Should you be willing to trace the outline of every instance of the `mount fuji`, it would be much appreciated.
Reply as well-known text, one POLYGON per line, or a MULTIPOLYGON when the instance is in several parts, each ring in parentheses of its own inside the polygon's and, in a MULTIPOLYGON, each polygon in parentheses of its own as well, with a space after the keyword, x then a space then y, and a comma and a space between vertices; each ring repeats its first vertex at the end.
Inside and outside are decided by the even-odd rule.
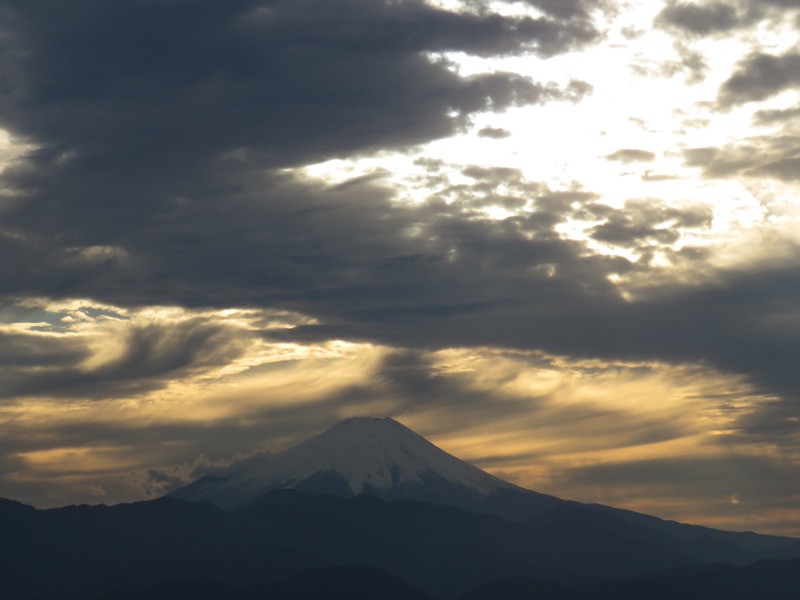
POLYGON ((492 475, 447 453, 392 418, 359 418, 348 419, 313 437, 248 469, 225 476, 206 476, 169 494, 173 498, 193 503, 206 501, 226 511, 241 511, 265 502, 275 502, 281 492, 304 496, 351 498, 373 497, 385 502, 412 501, 453 507, 469 512, 495 516, 530 527, 575 527, 583 532, 602 530, 624 538, 675 543, 681 546, 680 552, 704 561, 728 560, 742 564, 767 557, 800 557, 800 545, 794 539, 743 532, 730 532, 676 522, 617 508, 562 499, 522 488, 492 475))
POLYGON ((42 510, 0 498, 0 598, 9 600, 94 598, 101 600, 232 599, 309 600, 322 597, 399 600, 530 598, 557 600, 659 598, 795 598, 800 581, 800 540, 682 524, 615 508, 564 500, 516 487, 450 455, 392 419, 349 419, 247 471, 233 471, 226 477, 205 477, 165 497, 130 504, 68 507, 42 510))
POLYGON ((316 495, 329 494, 344 497, 352 497, 364 494, 386 500, 414 500, 453 506, 474 512, 484 512, 516 520, 528 518, 565 502, 557 498, 524 489, 494 476, 447 453, 392 418, 351 418, 335 425, 330 429, 262 462, 255 468, 226 477, 207 476, 171 493, 172 497, 192 502, 206 500, 225 510, 235 510, 274 490, 289 489, 316 495))

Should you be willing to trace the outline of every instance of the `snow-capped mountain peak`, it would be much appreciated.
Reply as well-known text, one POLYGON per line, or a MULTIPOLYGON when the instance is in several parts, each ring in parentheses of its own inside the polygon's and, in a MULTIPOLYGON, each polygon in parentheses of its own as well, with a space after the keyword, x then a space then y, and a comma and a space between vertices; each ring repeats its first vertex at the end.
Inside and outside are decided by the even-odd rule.
POLYGON ((270 479, 277 475, 300 482, 318 473, 332 471, 342 476, 353 494, 387 492, 408 485, 422 485, 432 472, 451 484, 459 484, 481 493, 486 493, 497 487, 507 487, 511 485, 448 454, 392 418, 352 418, 341 422, 325 432, 286 451, 282 457, 282 468, 266 476, 270 479))
POLYGON ((175 497, 191 501, 207 500, 225 509, 234 509, 249 503, 266 493, 278 489, 292 489, 317 494, 333 494, 341 496, 368 494, 387 500, 412 499, 459 506, 480 502, 500 491, 519 492, 543 498, 550 498, 517 487, 447 453, 392 418, 351 418, 337 424, 320 434, 294 446, 252 469, 229 476, 203 478, 171 494, 175 497))

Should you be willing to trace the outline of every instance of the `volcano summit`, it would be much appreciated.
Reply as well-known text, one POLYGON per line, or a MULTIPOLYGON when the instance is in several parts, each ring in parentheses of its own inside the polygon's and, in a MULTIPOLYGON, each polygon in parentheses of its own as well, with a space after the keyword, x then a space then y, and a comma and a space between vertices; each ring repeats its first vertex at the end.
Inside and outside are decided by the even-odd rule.
POLYGON ((341 422, 324 432, 272 457, 252 469, 227 477, 207 476, 169 495, 192 502, 206 500, 226 510, 232 510, 247 505, 268 492, 280 489, 291 489, 317 495, 330 494, 347 498, 363 494, 389 501, 403 499, 450 505, 477 512, 493 513, 512 518, 531 516, 564 501, 524 489, 496 477, 445 452, 392 418, 352 418, 341 422))

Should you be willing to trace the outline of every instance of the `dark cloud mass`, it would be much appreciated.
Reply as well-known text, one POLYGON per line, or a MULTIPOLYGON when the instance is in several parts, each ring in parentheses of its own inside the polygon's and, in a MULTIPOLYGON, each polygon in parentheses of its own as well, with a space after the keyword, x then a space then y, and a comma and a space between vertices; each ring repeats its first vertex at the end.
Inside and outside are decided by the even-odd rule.
MULTIPOLYGON (((373 151, 405 148, 465 130, 473 114, 526 104, 556 101, 577 102, 592 89, 586 82, 573 81, 563 88, 502 71, 460 77, 446 60, 430 54, 451 51, 487 56, 528 51, 545 57, 590 43, 599 36, 580 3, 548 8, 542 18, 447 12, 419 2, 380 2, 353 0, 282 2, 235 0, 228 2, 117 2, 86 1, 66 8, 63 3, 4 2, 0 124, 19 139, 35 147, 4 171, 6 201, 0 248, 15 260, 2 263, 1 291, 9 297, 92 298, 126 306, 159 305, 289 307, 339 323, 355 318, 373 322, 384 314, 413 315, 460 310, 443 287, 427 286, 450 270, 445 259, 451 239, 469 235, 472 226, 457 215, 440 215, 434 204, 415 210, 394 205, 391 192, 366 179, 333 188, 277 172, 281 168, 373 151), (427 241, 406 232, 442 222, 443 232, 431 231, 427 241)), ((207 325, 183 323, 180 330, 129 329, 122 354, 94 369, 82 368, 83 347, 35 380, 8 364, 5 393, 10 396, 46 394, 97 397, 155 389, 183 373, 237 354, 227 334, 207 325)), ((455 271, 444 278, 466 292, 474 286, 455 271)))
POLYGON ((557 17, 570 18, 587 19, 592 8, 601 8, 607 6, 606 2, 594 0, 526 0, 527 3, 540 9, 547 13, 557 17))
POLYGON ((67 10, 62 6, 6 2, 4 93, 0 101, 0 123, 37 147, 4 174, 8 187, 19 193, 7 212, 0 242, 18 261, 3 266, 5 293, 102 297, 121 303, 163 303, 226 305, 232 300, 246 304, 317 298, 334 283, 354 282, 373 266, 359 266, 368 255, 379 261, 406 254, 408 241, 397 235, 416 218, 387 205, 388 191, 358 186, 329 191, 270 173, 277 168, 380 149, 401 148, 449 135, 466 125, 473 113, 529 103, 581 99, 591 88, 576 80, 563 89, 502 71, 460 78, 444 60, 430 58, 426 53, 453 50, 483 55, 528 49, 548 55, 595 39, 589 22, 572 14, 567 21, 448 13, 417 2, 197 2, 189 12, 183 2, 87 2, 67 10))
POLYGON ((675 2, 667 6, 657 17, 656 24, 663 26, 676 28, 693 34, 704 35, 728 31, 740 25, 736 9, 731 3, 716 2, 704 4, 686 3, 679 3, 675 2))
POLYGON ((674 0, 668 0, 667 5, 658 15, 655 20, 656 26, 672 30, 682 36, 694 37, 727 35, 735 31, 763 22, 771 24, 779 24, 787 21, 787 11, 800 8, 800 2, 794 0, 712 0, 689 2, 681 2, 674 0))
MULTIPOLYGON (((26 3, 7 3, 3 53, 10 65, 3 72, 0 121, 10 132, 40 147, 7 176, 9 186, 29 196, 9 220, 32 234, 73 231, 75 246, 107 244, 135 228, 143 228, 182 198, 224 196, 241 188, 240 171, 296 165, 378 149, 400 148, 453 134, 467 123, 472 113, 564 97, 578 98, 588 90, 578 82, 565 91, 510 73, 490 73, 461 78, 444 61, 428 57, 428 52, 457 51, 487 55, 523 50, 552 54, 595 39, 588 26, 546 19, 483 17, 442 12, 418 2, 385 3, 341 0, 334 2, 198 2, 188 11, 182 2, 87 2, 67 11, 58 3, 33 9, 26 3)), ((47 253, 47 248, 18 248, 21 253, 47 253)))
POLYGON ((628 201, 623 211, 612 211, 606 214, 607 219, 604 223, 593 228, 590 233, 595 240, 627 247, 638 247, 644 251, 652 240, 657 241, 659 247, 664 244, 672 244, 680 238, 680 229, 685 228, 707 228, 711 223, 712 217, 710 211, 699 208, 688 210, 667 209, 654 203, 628 201))
POLYGON ((226 331, 217 325, 205 323, 201 318, 167 326, 149 325, 132 327, 116 335, 118 347, 102 351, 95 364, 91 364, 92 352, 85 344, 74 340, 32 335, 0 335, 0 382, 2 389, 0 398, 17 398, 25 396, 110 399, 127 394, 136 394, 162 387, 166 382, 184 377, 191 372, 226 364, 241 353, 246 339, 241 332, 226 331))
POLYGON ((723 83, 719 93, 719 102, 724 106, 728 106, 763 100, 784 90, 799 87, 800 83, 800 54, 793 51, 778 56, 762 53, 755 53, 744 58, 739 64, 737 69, 727 81, 723 83))

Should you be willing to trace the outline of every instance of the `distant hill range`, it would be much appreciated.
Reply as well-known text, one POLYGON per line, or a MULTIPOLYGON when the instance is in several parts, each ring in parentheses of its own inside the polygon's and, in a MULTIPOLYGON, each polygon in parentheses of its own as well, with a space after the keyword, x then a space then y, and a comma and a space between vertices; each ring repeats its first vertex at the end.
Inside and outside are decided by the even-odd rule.
POLYGON ((800 576, 800 539, 731 532, 678 523, 614 508, 567 501, 519 488, 448 454, 392 419, 349 419, 246 472, 224 477, 205 477, 161 499, 113 506, 76 506, 41 511, 9 500, 0 500, 0 598, 137 600, 167 598, 283 599, 320 598, 378 599, 493 598, 579 599, 628 598, 796 598, 800 576))

